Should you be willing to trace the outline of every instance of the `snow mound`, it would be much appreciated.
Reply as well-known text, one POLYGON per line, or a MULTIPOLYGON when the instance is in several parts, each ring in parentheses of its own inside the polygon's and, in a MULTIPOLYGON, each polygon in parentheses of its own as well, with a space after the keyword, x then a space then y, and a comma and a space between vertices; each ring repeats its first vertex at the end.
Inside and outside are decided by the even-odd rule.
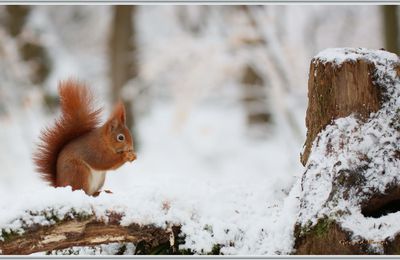
POLYGON ((328 49, 319 53, 314 59, 324 62, 333 62, 339 66, 346 61, 356 61, 362 59, 376 66, 372 76, 374 85, 380 88, 382 99, 381 109, 375 113, 372 113, 365 123, 354 115, 337 119, 329 125, 315 138, 301 183, 302 189, 300 196, 300 210, 297 221, 302 227, 311 227, 316 224, 318 220, 327 217, 334 220, 353 235, 352 239, 357 240, 363 239, 376 242, 372 249, 381 252, 383 244, 378 242, 393 238, 400 230, 400 222, 396 220, 400 217, 400 212, 395 212, 376 218, 362 215, 362 207, 373 195, 384 194, 391 188, 400 186, 399 170, 400 166, 400 159, 399 155, 400 147, 400 99, 399 58, 394 54, 378 50, 343 48, 345 49, 328 49))

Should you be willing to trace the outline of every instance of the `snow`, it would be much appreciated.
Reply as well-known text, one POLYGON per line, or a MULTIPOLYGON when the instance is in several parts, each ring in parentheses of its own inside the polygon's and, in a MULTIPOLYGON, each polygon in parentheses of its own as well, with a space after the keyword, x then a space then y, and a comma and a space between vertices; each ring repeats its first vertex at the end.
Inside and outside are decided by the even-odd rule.
POLYGON ((372 61, 375 63, 383 60, 392 61, 396 61, 398 58, 396 54, 392 53, 382 50, 372 50, 364 48, 352 48, 346 47, 348 48, 331 48, 325 49, 318 53, 314 58, 318 60, 324 62, 322 63, 330 62, 339 66, 344 62, 349 61, 354 61, 362 59, 372 61))
POLYGON ((303 188, 300 196, 301 208, 297 222, 304 226, 312 225, 325 216, 335 220, 357 240, 362 238, 368 241, 374 241, 374 250, 381 253, 383 240, 393 238, 399 231, 399 223, 393 219, 400 217, 400 212, 393 213, 379 218, 366 217, 361 214, 360 202, 367 200, 375 193, 384 193, 389 185, 398 185, 398 170, 400 166, 400 161, 393 156, 399 149, 398 114, 400 110, 400 80, 396 72, 396 67, 399 63, 399 59, 396 55, 383 51, 343 48, 345 49, 330 49, 320 52, 314 59, 319 60, 336 62, 339 66, 342 61, 363 59, 374 64, 376 68, 373 75, 375 85, 382 89, 384 103, 379 111, 372 113, 367 121, 363 122, 354 115, 338 119, 324 129, 314 141, 311 153, 307 163, 302 183, 303 188), (358 190, 354 187, 347 187, 340 185, 339 180, 351 177, 356 179, 358 190), (326 147, 329 145, 331 148, 329 153, 326 147))

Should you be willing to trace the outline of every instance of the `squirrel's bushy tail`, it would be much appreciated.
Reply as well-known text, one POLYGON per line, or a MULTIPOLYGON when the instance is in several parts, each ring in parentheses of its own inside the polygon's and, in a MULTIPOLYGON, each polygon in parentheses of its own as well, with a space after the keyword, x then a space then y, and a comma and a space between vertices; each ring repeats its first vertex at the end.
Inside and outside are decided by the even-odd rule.
POLYGON ((74 80, 67 80, 60 83, 58 88, 60 97, 61 109, 61 116, 56 120, 54 125, 46 128, 42 130, 40 138, 41 142, 33 157, 34 162, 43 179, 49 182, 52 186, 56 186, 56 181, 57 159, 60 152, 65 145, 74 139, 96 128, 100 122, 100 113, 102 109, 95 109, 93 97, 89 89, 83 84, 74 80))

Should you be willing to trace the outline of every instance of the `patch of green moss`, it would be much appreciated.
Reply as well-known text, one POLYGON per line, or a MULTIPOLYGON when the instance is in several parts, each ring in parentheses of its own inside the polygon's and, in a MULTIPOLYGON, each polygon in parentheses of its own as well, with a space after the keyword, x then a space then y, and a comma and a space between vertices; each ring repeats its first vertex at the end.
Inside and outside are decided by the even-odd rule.
MULTIPOLYGON (((203 251, 197 252, 196 253, 202 255, 222 255, 221 250, 223 246, 219 244, 214 244, 211 250, 212 251, 207 252, 203 251)), ((194 255, 196 252, 190 249, 186 248, 184 249, 179 249, 177 253, 176 251, 176 255, 194 255)))
POLYGON ((298 223, 295 226, 294 232, 294 236, 297 238, 299 238, 305 235, 310 231, 310 227, 312 226, 312 222, 309 220, 306 225, 302 225, 298 223))
POLYGON ((1 231, 1 236, 4 241, 4 242, 9 241, 15 238, 20 235, 20 234, 15 231, 11 230, 7 231, 3 229, 1 231))
POLYGON ((194 252, 190 249, 181 249, 178 251, 178 255, 194 255, 194 252))
POLYGON ((211 225, 207 224, 203 227, 204 230, 209 232, 209 233, 213 234, 213 227, 211 225))
POLYGON ((86 220, 93 216, 93 214, 85 212, 78 212, 73 208, 72 207, 70 214, 72 219, 73 218, 79 220, 86 220))
POLYGON ((219 244, 215 244, 214 246, 213 244, 212 250, 208 253, 206 254, 209 255, 221 255, 221 251, 220 253, 222 246, 219 244))
POLYGON ((294 235, 297 238, 303 237, 307 235, 314 234, 318 237, 323 237, 329 230, 331 226, 331 225, 335 223, 335 221, 326 217, 325 217, 318 220, 317 224, 316 224, 312 226, 312 224, 310 220, 306 225, 301 226, 303 225, 298 224, 295 226, 294 235))
POLYGON ((149 246, 146 242, 142 241, 136 245, 135 255, 194 255, 194 252, 190 249, 180 249, 174 252, 174 248, 170 246, 169 242, 163 243, 155 247, 149 247, 149 246))
POLYGON ((45 211, 43 215, 45 216, 46 220, 50 221, 48 222, 52 222, 56 223, 60 222, 60 219, 54 211, 55 210, 50 210, 52 211, 45 211))
POLYGON ((321 237, 325 235, 329 230, 330 226, 334 223, 334 221, 328 218, 325 218, 318 220, 317 224, 313 227, 311 232, 313 232, 316 236, 321 237))

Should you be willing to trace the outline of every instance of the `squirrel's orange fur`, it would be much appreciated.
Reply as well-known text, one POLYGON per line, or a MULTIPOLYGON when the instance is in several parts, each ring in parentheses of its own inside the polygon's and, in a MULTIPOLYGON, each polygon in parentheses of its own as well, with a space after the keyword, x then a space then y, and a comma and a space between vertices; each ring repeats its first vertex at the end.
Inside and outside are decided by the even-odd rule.
POLYGON ((101 109, 95 109, 93 103, 93 96, 86 86, 74 80, 60 82, 59 89, 61 108, 61 116, 52 127, 44 129, 41 134, 41 142, 34 156, 34 161, 43 179, 47 181, 53 186, 71 186, 73 190, 82 189, 89 195, 97 194, 104 183, 105 171, 118 168, 127 161, 132 161, 136 159, 133 147, 131 134, 125 124, 125 110, 122 102, 117 103, 111 116, 103 125, 99 126, 101 109))

